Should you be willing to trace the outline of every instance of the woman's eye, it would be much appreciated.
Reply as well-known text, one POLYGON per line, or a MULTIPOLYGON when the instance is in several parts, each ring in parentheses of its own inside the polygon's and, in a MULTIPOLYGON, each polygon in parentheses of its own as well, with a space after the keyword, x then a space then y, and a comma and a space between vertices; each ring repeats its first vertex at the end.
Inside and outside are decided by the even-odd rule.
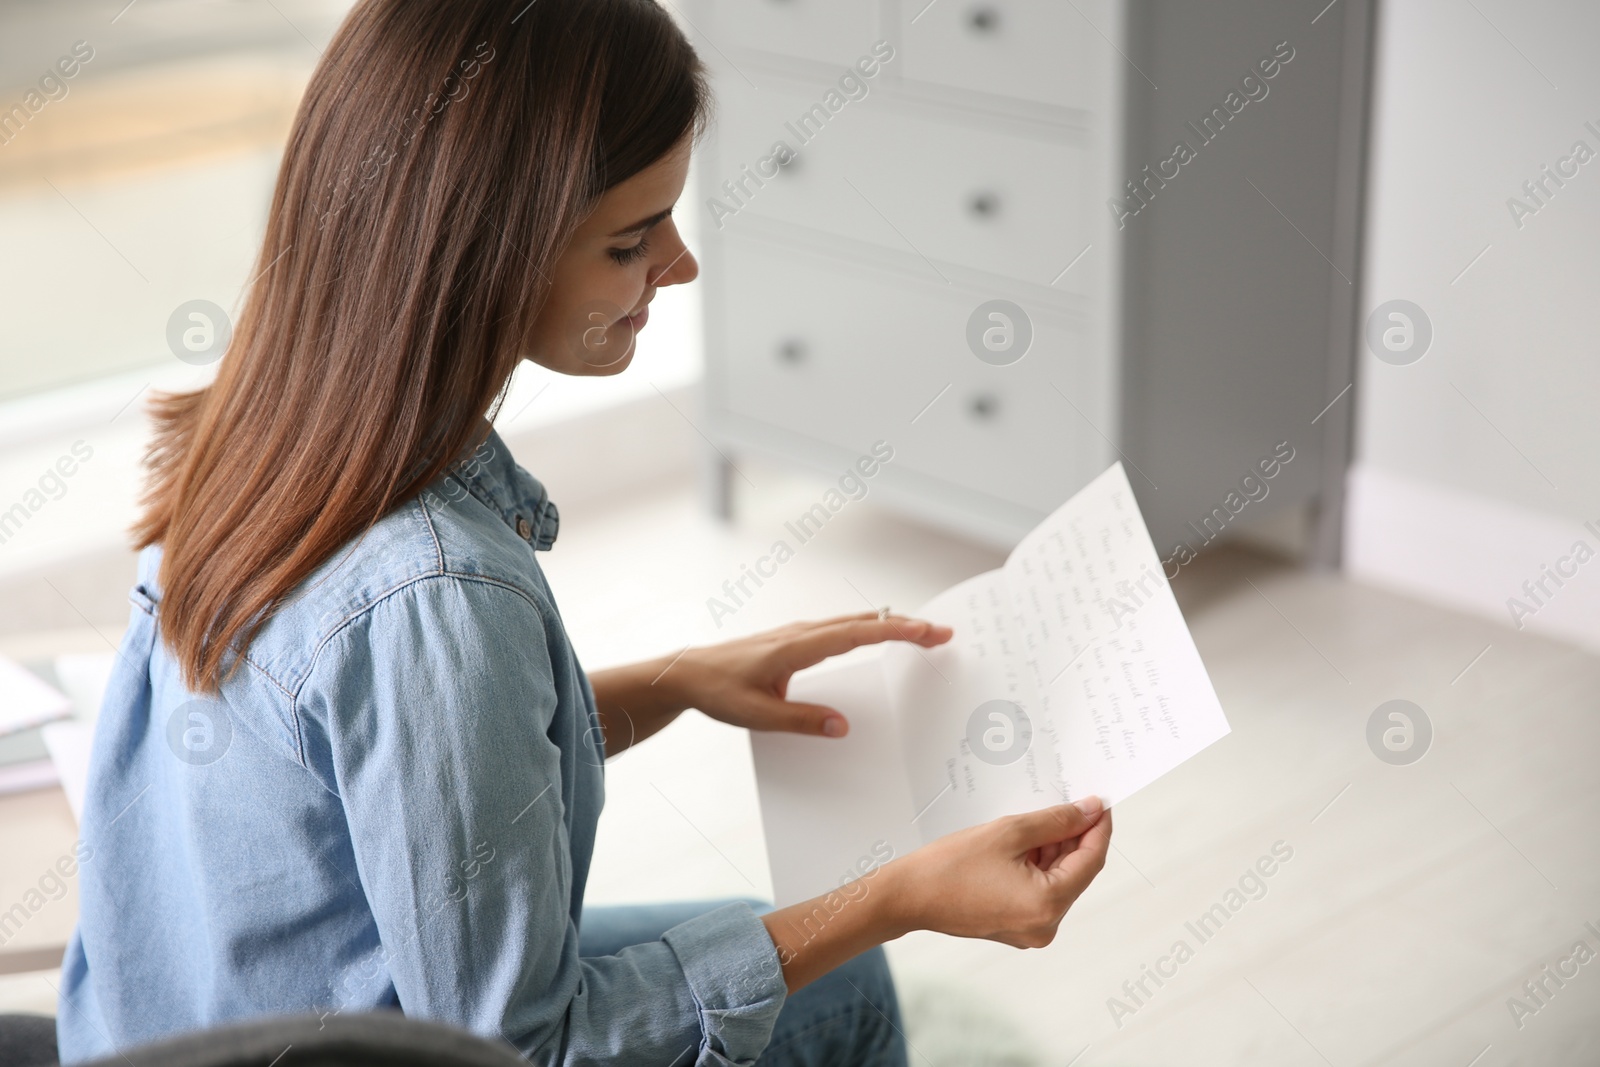
POLYGON ((615 248, 608 250, 611 256, 618 264, 625 264, 633 262, 643 257, 648 249, 647 238, 642 238, 637 245, 620 249, 615 248))

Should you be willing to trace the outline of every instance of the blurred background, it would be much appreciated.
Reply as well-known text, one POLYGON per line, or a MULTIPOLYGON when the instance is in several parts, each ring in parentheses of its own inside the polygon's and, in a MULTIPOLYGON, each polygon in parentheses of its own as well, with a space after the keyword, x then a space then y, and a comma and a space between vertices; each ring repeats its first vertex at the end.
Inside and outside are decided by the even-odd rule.
MULTIPOLYGON (((808 618, 889 605, 909 611, 957 581, 999 565, 1016 539, 1112 462, 1123 461, 1234 733, 1118 808, 1116 852, 1048 949, 1030 953, 915 934, 891 946, 916 1062, 936 1064, 1585 1064, 1600 1058, 1600 871, 1593 839, 1600 802, 1600 376, 1592 304, 1600 279, 1599 8, 1573 0, 1205 0, 683 0, 670 5, 713 71, 719 110, 675 217, 703 267, 696 284, 661 291, 629 371, 610 379, 564 379, 525 363, 496 424, 562 510, 561 538, 543 563, 590 669, 808 618), (710 602, 876 440, 892 441, 897 459, 746 604, 720 619, 710 602), (1294 850, 1279 876, 1165 984, 1136 984, 1173 941, 1278 842, 1294 850), (1369 744, 1372 716, 1398 699, 1419 728, 1406 752, 1369 744), (1228 502, 1260 458, 1293 453, 1258 501, 1228 502)), ((197 300, 223 330, 247 291, 285 138, 311 69, 349 5, 338 0, 0 0, 0 656, 65 693, 85 731, 125 618, 148 396, 208 381, 216 359, 169 339, 197 300)), ((771 893, 748 739, 733 729, 692 718, 612 763, 590 899, 606 902, 771 893)), ((13 722, 0 739, 0 1010, 55 1010, 53 970, 75 917, 75 891, 32 893, 77 829, 43 731, 13 722)))

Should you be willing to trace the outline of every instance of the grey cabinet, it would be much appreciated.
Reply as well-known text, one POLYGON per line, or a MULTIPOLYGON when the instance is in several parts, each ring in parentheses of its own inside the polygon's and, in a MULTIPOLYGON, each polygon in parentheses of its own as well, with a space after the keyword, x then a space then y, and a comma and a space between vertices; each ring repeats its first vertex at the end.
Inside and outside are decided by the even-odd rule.
POLYGON ((731 481, 725 458, 753 452, 836 474, 882 439, 896 451, 873 485, 880 499, 968 535, 1006 546, 1119 456, 1126 462, 1159 549, 1181 538, 1285 440, 1296 452, 1271 483, 1270 507, 1319 505, 1324 559, 1334 555, 1351 396, 1318 416, 1350 380, 1369 46, 1369 3, 1343 1, 1323 13, 1262 2, 1155 3, 1105 0, 695 0, 683 12, 714 77, 719 112, 698 164, 707 345, 704 412, 711 505, 727 512, 731 481))

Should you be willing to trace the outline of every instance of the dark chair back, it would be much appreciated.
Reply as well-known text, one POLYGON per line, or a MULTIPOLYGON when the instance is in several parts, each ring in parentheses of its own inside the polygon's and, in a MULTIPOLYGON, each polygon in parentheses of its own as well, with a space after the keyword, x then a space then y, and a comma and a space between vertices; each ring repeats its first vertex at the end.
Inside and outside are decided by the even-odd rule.
POLYGON ((57 1063, 56 1027, 55 1019, 49 1016, 25 1014, 0 1014, 0 1067, 54 1067, 57 1063))
POLYGON ((321 1017, 316 1014, 273 1017, 210 1029, 131 1048, 81 1067, 212 1067, 416 1067, 528 1067, 528 1063, 508 1041, 490 1041, 451 1026, 409 1018, 393 1010, 369 1013, 321 1017))

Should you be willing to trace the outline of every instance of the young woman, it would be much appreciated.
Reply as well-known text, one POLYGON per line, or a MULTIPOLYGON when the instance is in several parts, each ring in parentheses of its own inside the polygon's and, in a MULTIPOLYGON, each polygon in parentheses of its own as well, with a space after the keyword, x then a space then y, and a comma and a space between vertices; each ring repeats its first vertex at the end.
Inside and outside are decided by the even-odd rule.
POLYGON ((585 909, 582 900, 602 795, 604 757, 647 738, 688 708, 745 728, 839 735, 846 726, 833 710, 784 700, 792 672, 862 644, 898 639, 935 646, 951 634, 920 619, 863 615, 802 624, 653 662, 585 675, 535 555, 555 541, 559 516, 539 482, 515 464, 488 421, 521 358, 569 375, 621 373, 656 292, 698 273, 670 217, 709 106, 703 72, 688 42, 654 0, 361 0, 331 43, 310 83, 286 149, 255 280, 214 384, 160 401, 131 621, 101 714, 83 826, 80 922, 64 959, 58 1029, 64 1063, 160 1036, 260 1014, 398 1009, 503 1038, 538 1064, 905 1064, 894 993, 879 944, 916 928, 1039 947, 1104 863, 1111 821, 1096 805, 1054 807, 958 833, 880 867, 865 892, 817 928, 818 901, 776 911, 743 900, 696 908, 585 909))

